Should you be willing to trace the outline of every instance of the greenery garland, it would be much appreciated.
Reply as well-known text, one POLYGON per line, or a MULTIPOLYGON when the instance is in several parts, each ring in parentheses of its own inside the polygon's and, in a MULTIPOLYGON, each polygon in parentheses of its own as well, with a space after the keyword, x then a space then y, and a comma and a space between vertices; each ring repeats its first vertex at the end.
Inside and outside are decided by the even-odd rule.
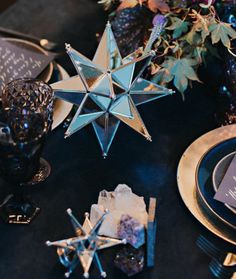
MULTIPOLYGON (((161 15, 165 17, 166 21, 165 27, 155 40, 152 48, 156 53, 156 58, 151 66, 151 74, 154 81, 164 85, 173 82, 174 86, 183 94, 192 81, 200 81, 197 75, 198 66, 205 62, 206 55, 210 53, 216 57, 220 58, 218 51, 219 43, 226 48, 231 49, 231 41, 236 38, 236 33, 229 23, 221 21, 216 10, 214 0, 209 0, 204 2, 195 0, 188 4, 187 0, 175 0, 171 1, 165 0, 102 0, 98 2, 103 4, 106 10, 110 10, 113 21, 118 13, 126 9, 134 9, 138 5, 146 8, 151 11, 150 15, 154 18, 161 15)), ((143 52, 147 43, 147 38, 143 43, 144 47, 143 52)))

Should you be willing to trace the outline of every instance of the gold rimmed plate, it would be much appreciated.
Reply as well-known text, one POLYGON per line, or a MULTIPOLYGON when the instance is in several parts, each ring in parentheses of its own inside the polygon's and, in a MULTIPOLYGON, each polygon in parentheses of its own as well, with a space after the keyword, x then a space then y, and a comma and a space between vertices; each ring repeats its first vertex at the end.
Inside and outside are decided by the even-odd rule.
POLYGON ((184 153, 179 163, 177 174, 177 179, 179 192, 183 201, 189 210, 198 221, 202 223, 206 228, 219 237, 235 245, 236 245, 236 235, 235 230, 230 228, 220 221, 213 218, 208 214, 199 201, 199 196, 197 193, 197 189, 196 176, 199 163, 207 152, 214 147, 221 143, 225 141, 236 137, 236 125, 229 125, 214 130, 207 133, 203 135, 191 144, 184 153))

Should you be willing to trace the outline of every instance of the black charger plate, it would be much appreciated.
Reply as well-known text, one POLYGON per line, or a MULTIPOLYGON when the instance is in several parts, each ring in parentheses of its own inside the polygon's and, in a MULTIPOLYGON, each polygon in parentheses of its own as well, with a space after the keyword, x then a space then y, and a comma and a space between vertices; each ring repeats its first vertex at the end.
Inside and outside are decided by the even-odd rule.
POLYGON ((217 221, 221 222, 221 223, 226 225, 232 229, 236 229, 236 215, 231 211, 222 203, 214 199, 215 192, 212 181, 212 175, 215 168, 218 162, 227 155, 235 151, 236 151, 236 137, 225 141, 217 145, 208 151, 203 157, 198 166, 196 181, 197 179, 197 193, 199 202, 209 215, 217 221))

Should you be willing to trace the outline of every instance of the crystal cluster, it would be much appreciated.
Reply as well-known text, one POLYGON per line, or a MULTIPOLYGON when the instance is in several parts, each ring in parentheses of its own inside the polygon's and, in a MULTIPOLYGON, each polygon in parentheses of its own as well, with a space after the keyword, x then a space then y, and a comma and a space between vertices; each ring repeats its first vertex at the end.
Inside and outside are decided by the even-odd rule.
POLYGON ((132 192, 131 188, 124 184, 119 184, 113 192, 109 192, 105 190, 100 192, 97 204, 93 204, 91 208, 91 212, 90 217, 92 224, 95 224, 101 217, 104 213, 104 209, 108 209, 109 213, 107 217, 104 221, 99 231, 99 234, 111 237, 118 238, 118 226, 120 222, 122 215, 128 215, 133 218, 136 219, 139 224, 145 226, 147 225, 147 217, 148 217, 144 200, 144 198, 138 196, 132 192))
POLYGON ((145 232, 144 225, 139 223, 136 219, 128 215, 122 215, 118 227, 118 231, 117 231, 119 239, 126 239, 127 243, 131 244, 134 248, 138 248, 144 244, 145 242, 145 232))
POLYGON ((115 266, 124 272, 126 275, 131 276, 136 274, 142 271, 144 266, 144 252, 142 248, 138 249, 134 249, 133 247, 129 246, 122 248, 117 254, 114 261, 115 266))

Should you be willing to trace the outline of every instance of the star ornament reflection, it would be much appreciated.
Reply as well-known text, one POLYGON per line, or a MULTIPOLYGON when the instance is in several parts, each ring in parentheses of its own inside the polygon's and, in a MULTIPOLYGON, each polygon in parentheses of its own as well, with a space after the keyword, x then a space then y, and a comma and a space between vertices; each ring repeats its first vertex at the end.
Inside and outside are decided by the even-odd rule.
POLYGON ((110 23, 108 23, 102 37, 94 57, 92 61, 87 58, 75 50, 68 44, 66 44, 66 50, 78 74, 66 80, 64 80, 51 84, 56 97, 76 105, 78 109, 65 134, 67 138, 91 122, 94 129, 103 153, 103 156, 106 157, 120 123, 124 123, 147 139, 151 141, 151 137, 137 109, 137 106, 156 99, 172 94, 174 91, 141 78, 143 72, 149 64, 154 54, 153 52, 138 57, 137 51, 122 59, 113 34, 110 23))
POLYGON ((60 262, 67 268, 67 272, 65 273, 65 277, 68 278, 80 262, 83 268, 84 272, 83 276, 86 278, 89 278, 89 270, 93 261, 95 261, 100 272, 100 275, 104 278, 106 277, 106 273, 103 269, 97 253, 97 251, 117 245, 122 244, 126 244, 126 240, 121 240, 108 237, 103 237, 98 235, 98 232, 108 212, 106 211, 99 221, 93 226, 89 219, 89 214, 85 212, 85 218, 84 222, 82 226, 81 225, 72 213, 71 209, 66 209, 76 234, 76 237, 61 240, 52 242, 48 241, 46 243, 47 246, 54 246, 58 247, 57 252, 60 262))

